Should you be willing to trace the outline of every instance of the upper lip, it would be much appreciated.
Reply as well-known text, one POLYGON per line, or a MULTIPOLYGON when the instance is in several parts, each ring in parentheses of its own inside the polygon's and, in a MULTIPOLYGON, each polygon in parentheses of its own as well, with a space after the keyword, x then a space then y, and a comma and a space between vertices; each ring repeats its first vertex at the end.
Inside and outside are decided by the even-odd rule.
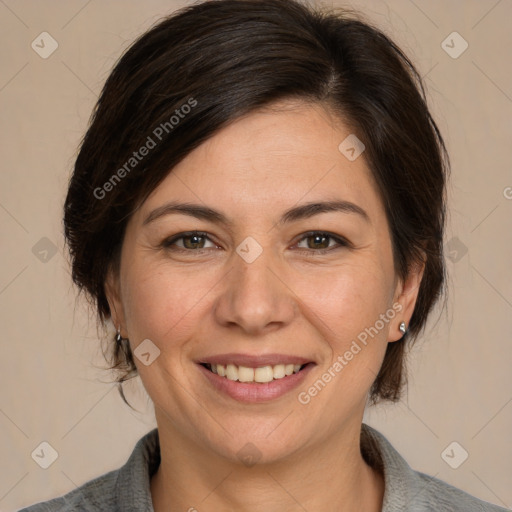
POLYGON ((299 364, 303 365, 314 361, 310 359, 294 355, 278 354, 253 355, 249 354, 231 353, 205 357, 196 362, 200 364, 221 364, 225 365, 230 364, 252 368, 256 368, 266 366, 272 366, 280 364, 299 364))

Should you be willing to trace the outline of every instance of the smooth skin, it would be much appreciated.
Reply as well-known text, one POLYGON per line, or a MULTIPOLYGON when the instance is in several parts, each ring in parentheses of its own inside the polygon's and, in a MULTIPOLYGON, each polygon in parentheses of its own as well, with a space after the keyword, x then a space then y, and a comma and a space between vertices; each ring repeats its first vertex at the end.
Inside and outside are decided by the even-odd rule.
POLYGON ((359 448, 361 424, 369 390, 383 361, 387 343, 400 340, 399 322, 410 323, 424 267, 413 266, 405 283, 395 274, 390 234, 383 204, 363 155, 351 163, 337 148, 352 130, 320 105, 288 99, 240 118, 215 134, 178 164, 130 219, 123 243, 119 275, 111 273, 105 283, 113 320, 134 349, 148 338, 162 351, 149 367, 135 359, 144 386, 154 404, 161 447, 161 464, 150 485, 155 512, 184 511, 290 512, 295 511, 380 512, 384 490, 384 478, 365 463, 359 448), (274 400, 256 404, 241 403, 215 390, 195 362, 208 356, 235 352, 249 354, 283 353, 306 357, 316 363, 301 386, 274 400), (299 392, 308 390, 362 332, 398 303, 402 308, 307 405, 298 401, 299 392), (337 211, 279 224, 284 211, 306 203, 330 200, 350 201, 366 211, 368 220, 358 213, 337 211), (170 201, 199 204, 221 212, 229 221, 225 225, 179 213, 167 214, 144 225, 147 215, 170 201), (235 250, 249 235, 264 249, 258 258, 249 264, 235 250), (236 453, 251 442, 262 456, 256 465, 246 467, 236 453), (195 230, 207 233, 207 237, 190 236, 165 243, 181 233, 195 230), (347 241, 343 246, 334 238, 304 234, 310 231, 328 232, 347 241))

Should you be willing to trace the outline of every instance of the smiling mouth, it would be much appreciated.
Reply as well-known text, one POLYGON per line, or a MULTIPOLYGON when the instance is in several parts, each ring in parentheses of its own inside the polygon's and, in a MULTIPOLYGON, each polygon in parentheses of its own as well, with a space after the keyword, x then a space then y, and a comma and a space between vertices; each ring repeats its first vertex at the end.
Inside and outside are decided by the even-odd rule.
POLYGON ((311 363, 301 365, 299 364, 279 364, 271 366, 270 365, 254 368, 239 366, 232 364, 223 365, 219 364, 201 363, 202 366, 218 376, 232 381, 236 381, 246 383, 260 383, 262 384, 285 378, 302 370, 311 363))

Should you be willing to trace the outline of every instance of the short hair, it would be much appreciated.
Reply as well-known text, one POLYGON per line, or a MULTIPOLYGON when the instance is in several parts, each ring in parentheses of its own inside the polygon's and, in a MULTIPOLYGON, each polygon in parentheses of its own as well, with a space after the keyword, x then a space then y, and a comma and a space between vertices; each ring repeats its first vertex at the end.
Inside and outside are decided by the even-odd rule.
MULTIPOLYGON (((77 156, 64 207, 64 229, 71 259, 72 277, 80 292, 84 291, 102 323, 111 316, 104 285, 108 271, 118 272, 125 229, 129 218, 179 161, 233 120, 281 100, 296 99, 322 105, 348 125, 365 146, 364 158, 377 184, 389 223, 395 272, 404 280, 413 264, 426 264, 414 311, 403 340, 388 344, 379 374, 372 385, 369 396, 371 402, 399 400, 406 379, 405 362, 406 349, 423 330, 429 314, 446 284, 443 245, 446 194, 445 185, 450 161, 441 134, 428 109, 423 80, 410 60, 389 37, 354 12, 340 9, 322 10, 294 0, 210 0, 183 8, 166 17, 136 40, 117 62, 103 88, 77 156), (151 139, 154 145, 144 158, 136 159, 133 155, 151 139)), ((122 382, 138 374, 130 348, 111 340, 110 367, 117 370, 117 382, 124 401, 122 382)))

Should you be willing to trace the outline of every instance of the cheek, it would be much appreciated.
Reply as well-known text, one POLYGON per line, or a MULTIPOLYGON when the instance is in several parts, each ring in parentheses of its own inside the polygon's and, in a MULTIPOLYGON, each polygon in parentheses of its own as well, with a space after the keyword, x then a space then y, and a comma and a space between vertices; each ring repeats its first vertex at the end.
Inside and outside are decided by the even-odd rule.
POLYGON ((205 294, 215 283, 206 275, 174 268, 170 270, 163 265, 157 265, 142 261, 141 264, 131 266, 130 272, 125 278, 126 287, 124 299, 126 319, 128 330, 136 344, 146 338, 150 339, 160 348, 172 349, 173 344, 165 343, 170 339, 179 340, 181 335, 194 320, 194 314, 200 309, 201 305, 206 299, 205 294))
POLYGON ((346 408, 356 407, 363 401, 381 366, 387 345, 387 337, 391 320, 395 312, 389 308, 390 286, 389 276, 380 264, 368 260, 364 263, 346 264, 330 273, 318 273, 317 279, 303 278, 301 282, 302 289, 299 293, 303 297, 306 308, 315 311, 309 320, 321 335, 324 346, 331 355, 324 364, 322 381, 331 383, 317 404, 329 403, 338 415, 343 415, 346 408), (344 396, 345 406, 339 407, 339 396, 344 396))
POLYGON ((358 410, 365 402, 370 388, 380 370, 387 346, 387 337, 391 319, 396 315, 389 302, 390 292, 389 277, 379 265, 370 265, 367 261, 366 265, 354 264, 341 267, 330 275, 318 276, 315 282, 314 293, 306 293, 313 288, 310 279, 303 279, 301 295, 307 307, 313 310, 318 318, 313 321, 313 314, 309 320, 321 335, 326 352, 330 354, 323 363, 317 379, 311 387, 303 389, 299 399, 299 404, 309 403, 309 407, 304 408, 303 414, 322 415, 326 418, 324 428, 328 430, 337 428, 339 421, 358 410))
POLYGON ((319 326, 326 338, 330 340, 331 345, 340 345, 340 349, 366 328, 375 324, 380 314, 385 312, 390 306, 389 301, 391 286, 388 275, 380 265, 367 260, 359 262, 348 263, 329 270, 321 269, 312 273, 302 273, 298 276, 294 290, 307 310, 313 312, 309 321, 319 326), (318 317, 315 323, 313 316, 318 317))
POLYGON ((353 414, 357 414, 366 401, 368 392, 378 373, 386 350, 389 324, 379 319, 390 309, 389 298, 389 277, 383 268, 367 259, 364 264, 356 263, 340 266, 330 274, 319 272, 316 277, 303 277, 299 283, 300 289, 298 293, 306 306, 305 310, 312 309, 315 314, 310 315, 309 320, 322 337, 322 342, 325 349, 324 353, 329 353, 311 386, 301 389, 298 398, 299 403, 306 406, 298 408, 305 421, 311 416, 321 416, 324 420, 321 428, 326 432, 332 432, 339 428, 339 423, 353 414), (376 325, 381 329, 375 329, 376 322, 383 322, 376 325))

